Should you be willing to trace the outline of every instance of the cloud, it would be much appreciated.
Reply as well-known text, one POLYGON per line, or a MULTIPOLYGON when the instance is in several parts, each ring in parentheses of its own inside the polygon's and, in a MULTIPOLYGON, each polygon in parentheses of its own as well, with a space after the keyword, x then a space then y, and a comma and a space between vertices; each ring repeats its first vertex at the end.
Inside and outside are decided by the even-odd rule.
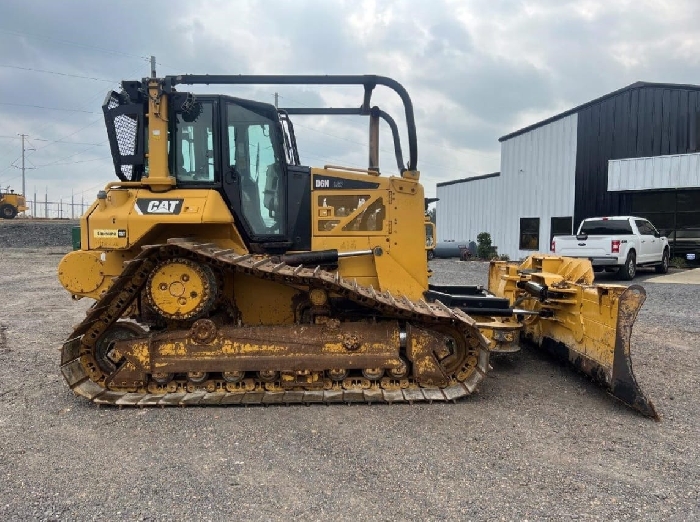
MULTIPOLYGON (((129 0, 115 3, 68 0, 58 2, 7 0, 0 5, 0 64, 98 78, 94 80, 0 67, 1 102, 94 112, 86 113, 0 105, 0 169, 0 184, 18 186, 18 171, 11 164, 19 155, 18 133, 28 134, 34 149, 27 157, 38 169, 27 172, 27 187, 46 187, 54 199, 83 191, 91 197, 98 186, 114 178, 108 147, 90 145, 107 139, 99 112, 106 91, 119 85, 100 80, 136 79, 149 74, 148 55, 157 55, 159 74, 198 73, 223 74, 381 74, 395 78, 408 88, 415 106, 419 141, 419 164, 428 195, 435 194, 435 182, 499 170, 499 136, 639 80, 679 83, 698 83, 698 35, 694 21, 700 18, 700 4, 693 0, 660 1, 548 0, 517 2, 510 0, 358 0, 241 0, 234 2, 219 0, 148 2, 129 0)), ((367 123, 365 119, 295 117, 302 158, 313 164, 344 162, 362 167, 367 161, 367 123)), ((272 102, 277 91, 282 105, 313 106, 359 106, 362 94, 361 88, 324 88, 296 86, 253 86, 223 89, 226 93, 272 102)), ((393 115, 402 128, 404 155, 408 156, 401 103, 389 90, 378 87, 373 100, 393 115)), ((381 161, 384 174, 396 172, 389 133, 383 127, 381 161)))

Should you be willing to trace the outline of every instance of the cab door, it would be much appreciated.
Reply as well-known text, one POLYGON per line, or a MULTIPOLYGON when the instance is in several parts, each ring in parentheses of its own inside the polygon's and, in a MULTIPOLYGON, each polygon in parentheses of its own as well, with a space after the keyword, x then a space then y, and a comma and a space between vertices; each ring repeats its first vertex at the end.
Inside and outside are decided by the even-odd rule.
POLYGON ((286 164, 283 159, 279 137, 278 122, 271 117, 277 114, 270 112, 266 105, 238 100, 227 100, 222 104, 223 178, 223 190, 242 229, 243 234, 251 245, 258 244, 259 248, 251 248, 255 251, 275 250, 275 242, 284 250, 288 235, 286 213, 286 164))

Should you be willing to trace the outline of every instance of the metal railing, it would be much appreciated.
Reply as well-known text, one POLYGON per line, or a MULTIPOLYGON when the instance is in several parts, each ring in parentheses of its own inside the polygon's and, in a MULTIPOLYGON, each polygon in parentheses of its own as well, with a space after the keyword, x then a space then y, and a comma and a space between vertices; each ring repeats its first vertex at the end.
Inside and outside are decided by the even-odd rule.
POLYGON ((28 210, 21 214, 18 218, 24 217, 38 219, 79 219, 90 206, 92 201, 85 201, 83 197, 78 201, 74 198, 67 198, 56 200, 50 200, 46 193, 43 200, 39 199, 35 193, 33 199, 26 202, 28 210))

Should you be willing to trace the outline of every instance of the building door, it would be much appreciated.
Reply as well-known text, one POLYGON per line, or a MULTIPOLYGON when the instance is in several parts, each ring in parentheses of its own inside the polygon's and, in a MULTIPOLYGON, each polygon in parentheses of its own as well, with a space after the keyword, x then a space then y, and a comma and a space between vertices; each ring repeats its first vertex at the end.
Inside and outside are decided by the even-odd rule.
POLYGON ((564 236, 573 234, 573 219, 571 215, 566 217, 552 217, 550 224, 550 245, 554 236, 564 236))
POLYGON ((686 258, 688 253, 695 252, 700 249, 700 189, 680 189, 678 190, 654 191, 641 191, 631 193, 631 214, 648 219, 662 235, 668 238, 672 257, 676 256, 686 258))

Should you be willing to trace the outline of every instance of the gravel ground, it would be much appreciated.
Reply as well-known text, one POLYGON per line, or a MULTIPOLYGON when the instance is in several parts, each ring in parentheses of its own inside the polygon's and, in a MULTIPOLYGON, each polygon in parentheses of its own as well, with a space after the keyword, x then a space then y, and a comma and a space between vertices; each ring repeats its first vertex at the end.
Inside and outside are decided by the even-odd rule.
MULTIPOLYGON (((633 354, 637 378, 663 416, 658 424, 629 411, 584 378, 530 350, 493 361, 494 369, 477 394, 456 404, 254 407, 248 408, 128 409, 98 408, 73 395, 60 377, 58 347, 90 303, 72 301, 56 280, 55 267, 66 248, 36 248, 59 234, 57 225, 24 225, 24 249, 0 248, 0 282, 7 300, 0 321, 0 520, 213 520, 236 519, 504 520, 574 519, 587 520, 692 520, 700 518, 700 391, 697 366, 700 317, 697 312, 698 286, 643 283, 648 274, 638 279, 649 295, 633 332, 633 354)), ((431 263, 435 282, 486 284, 486 264, 438 259, 431 263)), ((5 236, 14 228, 0 225, 0 245, 17 244, 5 236)))

